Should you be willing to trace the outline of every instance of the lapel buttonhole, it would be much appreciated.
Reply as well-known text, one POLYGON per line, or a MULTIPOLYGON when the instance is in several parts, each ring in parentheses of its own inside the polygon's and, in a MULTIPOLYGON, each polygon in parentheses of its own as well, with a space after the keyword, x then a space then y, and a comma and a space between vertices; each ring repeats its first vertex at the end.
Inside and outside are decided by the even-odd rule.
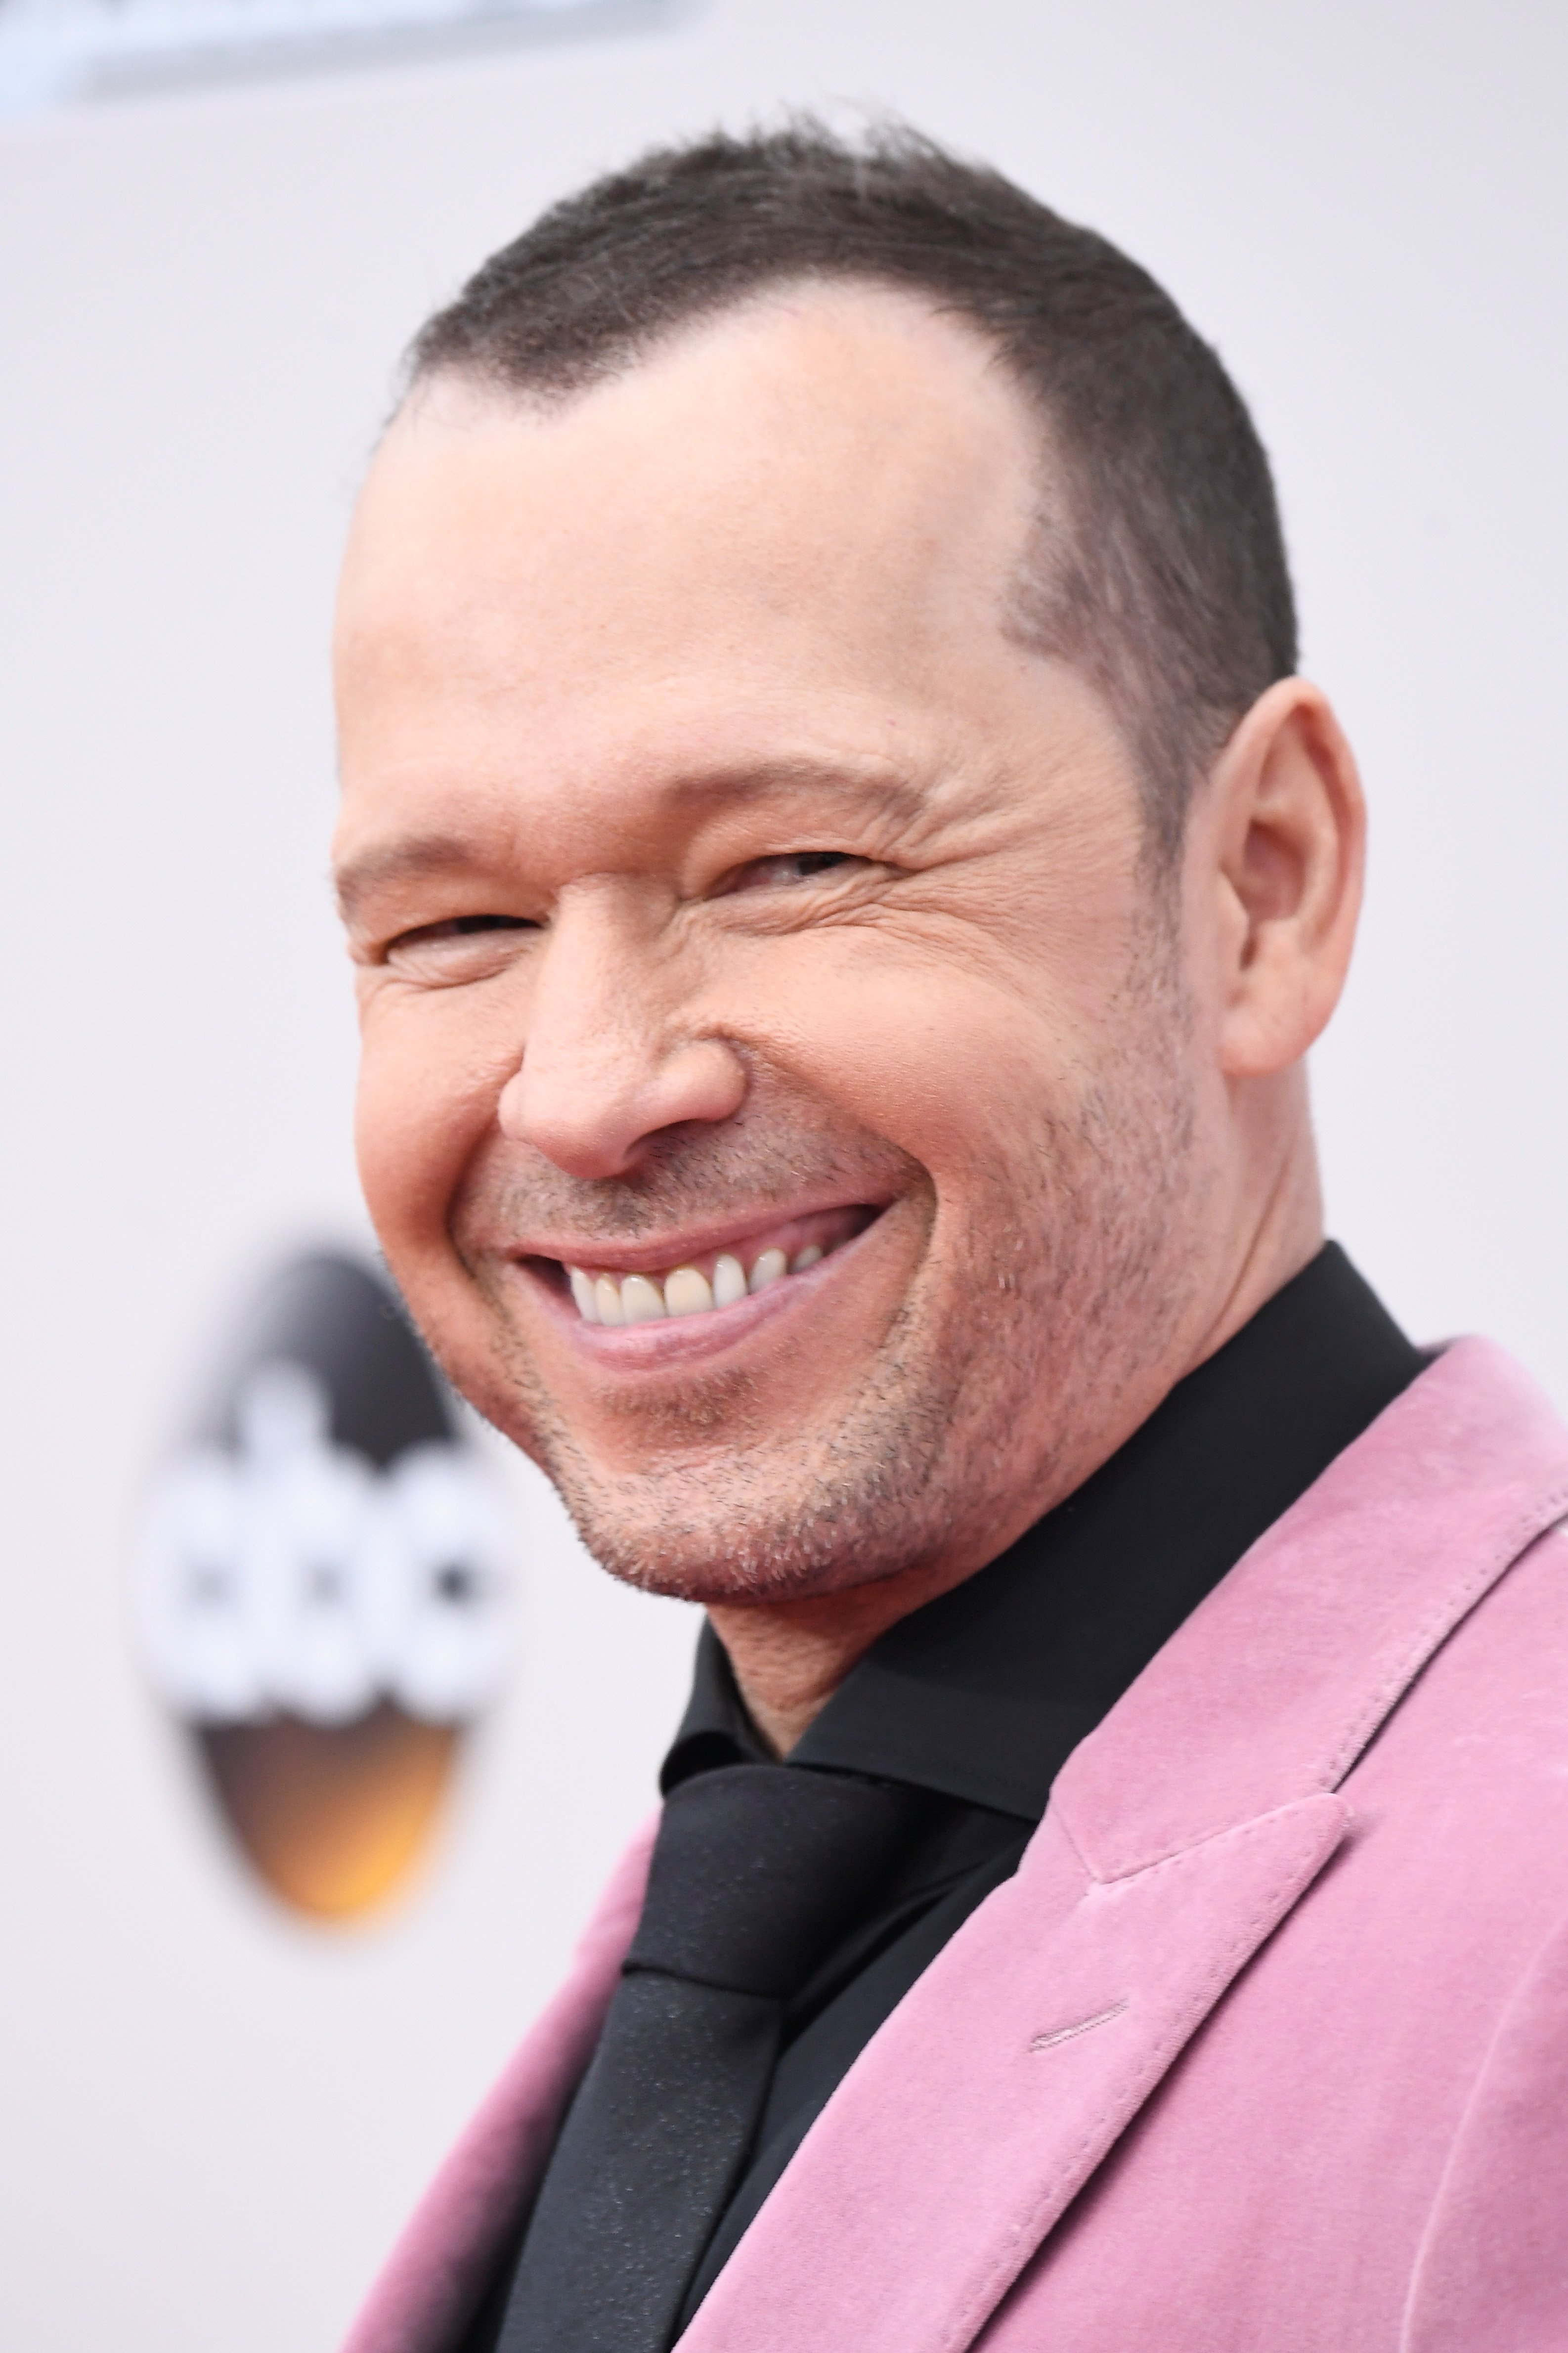
POLYGON ((1125 2012, 1130 2005, 1130 1998, 1124 1998, 1110 2007, 1086 2019, 1033 2037, 1027 2046, 1031 2053, 1041 2053, 1111 2021, 1125 2012))

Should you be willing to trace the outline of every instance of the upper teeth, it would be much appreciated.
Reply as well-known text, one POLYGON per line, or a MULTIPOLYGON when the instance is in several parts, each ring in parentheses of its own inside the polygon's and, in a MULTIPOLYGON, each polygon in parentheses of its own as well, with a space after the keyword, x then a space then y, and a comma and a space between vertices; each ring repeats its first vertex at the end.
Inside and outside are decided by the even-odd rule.
POLYGON ((789 1259, 782 1249, 773 1246, 759 1252, 748 1273, 739 1258, 728 1253, 718 1256, 710 1280, 694 1266, 679 1265, 660 1277, 633 1273, 618 1280, 606 1272, 594 1276, 579 1267, 567 1267, 573 1295, 583 1320, 608 1326, 626 1325, 666 1316, 683 1316, 728 1306, 775 1282, 788 1272, 803 1272, 825 1255, 821 1247, 810 1243, 789 1259))

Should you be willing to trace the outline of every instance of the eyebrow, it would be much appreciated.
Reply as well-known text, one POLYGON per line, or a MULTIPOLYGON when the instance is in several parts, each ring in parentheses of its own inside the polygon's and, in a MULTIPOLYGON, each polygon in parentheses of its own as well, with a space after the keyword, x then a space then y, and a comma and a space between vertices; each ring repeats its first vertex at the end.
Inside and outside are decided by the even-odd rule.
POLYGON ((742 768, 723 768, 678 778, 668 787, 668 798, 676 805, 739 800, 797 789, 826 790, 841 796, 877 802, 890 812, 910 820, 929 812, 929 796, 925 789, 900 774, 868 764, 858 773, 851 763, 797 757, 749 765, 742 768))
MULTIPOLYGON (((796 790, 825 790, 875 804, 898 819, 912 824, 931 813, 928 791, 905 776, 888 771, 856 773, 850 765, 795 757, 678 776, 661 790, 661 798, 676 809, 757 797, 796 790)), ((364 849, 345 860, 333 873, 336 902, 345 921, 374 891, 441 873, 473 872, 490 862, 490 854, 476 840, 448 832, 429 832, 364 849)))
POLYGON ((434 833, 418 835, 362 850, 333 870, 332 883, 340 913, 347 920, 359 903, 379 888, 435 873, 471 871, 482 862, 476 845, 454 835, 434 833))

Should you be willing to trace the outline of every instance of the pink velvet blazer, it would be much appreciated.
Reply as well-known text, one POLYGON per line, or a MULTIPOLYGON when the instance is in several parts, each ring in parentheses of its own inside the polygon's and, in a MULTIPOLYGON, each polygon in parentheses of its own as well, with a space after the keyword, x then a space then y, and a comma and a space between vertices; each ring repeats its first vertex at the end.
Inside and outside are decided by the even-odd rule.
MULTIPOLYGON (((1564 2353, 1568 2347, 1568 1430, 1526 1376, 1489 1343, 1453 1345, 1249 1552, 1068 1761, 1019 1872, 974 1913, 852 2066, 696 2316, 686 2353, 1564 2353)), ((432 2186, 350 2337, 345 2353, 448 2353, 533 2185, 602 2020, 638 1909, 651 1824, 616 1871, 568 1979, 432 2186)))

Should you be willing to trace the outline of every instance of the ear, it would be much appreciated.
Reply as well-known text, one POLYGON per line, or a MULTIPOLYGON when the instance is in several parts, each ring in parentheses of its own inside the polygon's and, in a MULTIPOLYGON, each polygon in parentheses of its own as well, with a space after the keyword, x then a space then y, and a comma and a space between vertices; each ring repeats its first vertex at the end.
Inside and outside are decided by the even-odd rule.
POLYGON ((1206 913, 1217 987, 1221 1065, 1227 1078, 1260 1077, 1280 1072, 1305 1054, 1333 1012, 1347 973, 1361 902, 1365 849, 1365 805, 1353 754, 1323 694, 1305 681, 1290 678, 1270 687, 1245 716, 1224 748, 1195 808, 1189 883, 1206 913))

